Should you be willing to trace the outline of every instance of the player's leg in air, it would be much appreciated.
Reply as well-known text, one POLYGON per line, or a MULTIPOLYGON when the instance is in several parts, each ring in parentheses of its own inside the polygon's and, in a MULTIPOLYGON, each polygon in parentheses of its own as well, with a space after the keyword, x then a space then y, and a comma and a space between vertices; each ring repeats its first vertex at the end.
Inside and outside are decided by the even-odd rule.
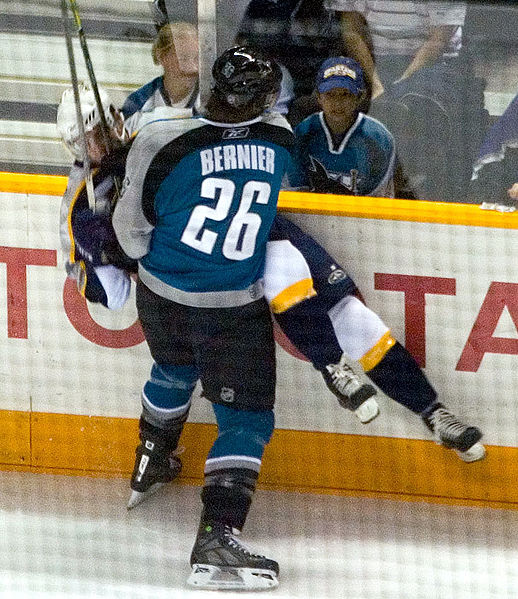
MULTIPOLYGON (((362 423, 366 423, 376 417, 379 411, 375 396, 377 390, 354 371, 335 334, 327 310, 323 309, 316 288, 315 274, 305 256, 306 252, 313 252, 311 264, 329 266, 330 258, 322 248, 283 217, 277 216, 268 241, 264 278, 265 294, 276 321, 293 345, 312 362, 313 366, 321 373, 327 385, 343 407, 352 411, 362 423), (301 243, 293 243, 293 236, 300 236, 301 243), (304 244, 304 238, 312 242, 304 244)), ((354 292, 355 285, 338 266, 334 265, 335 270, 325 273, 332 285, 340 285, 340 296, 354 292)))
MULTIPOLYGON (((346 273, 318 243, 285 218, 278 216, 268 246, 265 280, 266 295, 275 318, 284 333, 297 349, 308 358, 323 375, 327 385, 345 407, 351 408, 347 385, 339 385, 348 375, 347 358, 360 364, 368 377, 389 397, 419 415, 438 443, 455 450, 461 459, 467 462, 479 460, 485 456, 485 448, 480 442, 483 433, 477 428, 463 423, 437 400, 437 394, 412 356, 393 336, 382 320, 359 299, 359 293, 354 283, 346 273)), ((355 412, 361 419, 361 405, 355 412)))

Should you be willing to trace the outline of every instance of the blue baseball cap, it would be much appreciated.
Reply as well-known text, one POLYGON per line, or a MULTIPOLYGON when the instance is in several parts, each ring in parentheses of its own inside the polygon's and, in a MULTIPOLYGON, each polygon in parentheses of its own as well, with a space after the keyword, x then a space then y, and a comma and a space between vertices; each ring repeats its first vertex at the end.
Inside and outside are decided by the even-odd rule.
POLYGON ((323 93, 335 88, 343 88, 348 90, 356 96, 358 96, 365 90, 363 71, 359 63, 351 58, 341 56, 326 59, 321 65, 316 78, 316 88, 319 93, 323 93))

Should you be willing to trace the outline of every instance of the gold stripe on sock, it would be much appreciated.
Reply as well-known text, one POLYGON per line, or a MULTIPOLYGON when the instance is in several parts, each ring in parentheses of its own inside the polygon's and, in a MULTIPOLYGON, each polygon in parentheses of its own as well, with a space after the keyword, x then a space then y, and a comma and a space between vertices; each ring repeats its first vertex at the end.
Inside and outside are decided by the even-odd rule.
POLYGON ((313 286, 313 282, 311 278, 307 278, 296 283, 285 289, 274 298, 270 303, 270 308, 273 313, 281 313, 304 300, 315 296, 316 292, 313 286))
POLYGON ((365 371, 369 371, 370 370, 380 363, 387 353, 396 343, 396 339, 391 334, 390 330, 385 333, 373 347, 360 358, 359 362, 365 371))

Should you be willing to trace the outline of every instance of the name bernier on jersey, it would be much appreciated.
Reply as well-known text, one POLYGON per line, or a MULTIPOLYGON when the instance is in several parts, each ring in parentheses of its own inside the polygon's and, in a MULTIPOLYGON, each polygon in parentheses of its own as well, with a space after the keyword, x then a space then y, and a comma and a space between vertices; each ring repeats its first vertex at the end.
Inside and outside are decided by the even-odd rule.
POLYGON ((275 167, 275 151, 271 148, 260 145, 238 143, 240 144, 228 144, 207 149, 200 152, 201 168, 203 176, 216 172, 239 169, 248 169, 265 171, 274 175, 275 167))

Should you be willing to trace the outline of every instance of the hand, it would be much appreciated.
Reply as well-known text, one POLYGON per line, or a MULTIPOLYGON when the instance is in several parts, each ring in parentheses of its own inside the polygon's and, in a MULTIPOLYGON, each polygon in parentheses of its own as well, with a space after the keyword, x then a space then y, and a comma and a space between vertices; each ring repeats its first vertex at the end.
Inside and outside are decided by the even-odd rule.
POLYGON ((385 91, 385 90, 380 80, 376 81, 373 81, 372 90, 372 99, 375 99, 382 95, 385 91))
POLYGON ((75 214, 72 222, 72 226, 75 244, 78 251, 82 257, 94 266, 98 266, 106 264, 105 250, 117 243, 116 236, 112 226, 110 218, 106 215, 98 214, 93 213, 90 209, 84 209, 75 214))
POLYGON ((509 197, 515 200, 518 200, 518 182, 516 183, 514 183, 510 189, 508 189, 507 193, 509 197))

